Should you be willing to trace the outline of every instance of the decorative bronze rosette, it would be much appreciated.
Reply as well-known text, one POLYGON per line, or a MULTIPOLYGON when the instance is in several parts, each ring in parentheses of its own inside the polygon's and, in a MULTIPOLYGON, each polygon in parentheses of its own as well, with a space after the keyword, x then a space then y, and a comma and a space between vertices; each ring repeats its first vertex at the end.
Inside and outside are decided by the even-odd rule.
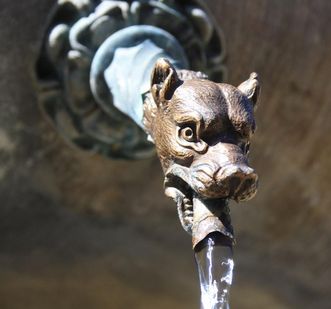
POLYGON ((166 0, 155 1, 151 0, 129 1, 101 0, 59 0, 46 32, 37 66, 37 75, 40 87, 40 100, 42 108, 55 127, 66 140, 82 149, 99 153, 112 158, 121 158, 136 159, 150 157, 154 152, 154 145, 147 141, 145 132, 130 119, 113 105, 111 92, 103 90, 96 95, 91 86, 91 66, 95 55, 106 39, 119 30, 135 25, 149 25, 162 29, 175 37, 185 53, 191 70, 202 71, 208 75, 210 80, 223 81, 225 69, 222 63, 224 56, 224 43, 221 33, 201 2, 197 0, 188 0, 184 1, 166 0))

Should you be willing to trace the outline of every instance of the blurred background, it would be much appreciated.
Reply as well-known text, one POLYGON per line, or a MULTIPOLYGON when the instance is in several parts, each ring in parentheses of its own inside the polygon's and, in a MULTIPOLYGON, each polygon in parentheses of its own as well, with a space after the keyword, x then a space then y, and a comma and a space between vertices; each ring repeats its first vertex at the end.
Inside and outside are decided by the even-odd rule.
MULTIPOLYGON (((163 308, 182 309, 199 307, 199 293, 198 280, 189 236, 182 231, 173 202, 164 197, 162 185, 163 176, 157 158, 135 162, 113 161, 97 155, 91 155, 68 146, 48 122, 38 107, 36 90, 35 67, 45 27, 55 0, 26 0, 22 1, 0 0, 0 294, 0 309, 46 309, 163 308)), ((331 239, 330 209, 331 201, 331 139, 331 76, 331 0, 207 0, 207 5, 225 34, 227 49, 228 82, 236 85, 247 78, 252 71, 257 71, 261 77, 263 90, 257 115, 258 130, 252 143, 251 162, 260 175, 260 189, 257 197, 248 203, 232 206, 232 215, 237 238, 235 275, 231 299, 232 308, 331 308, 331 239)))

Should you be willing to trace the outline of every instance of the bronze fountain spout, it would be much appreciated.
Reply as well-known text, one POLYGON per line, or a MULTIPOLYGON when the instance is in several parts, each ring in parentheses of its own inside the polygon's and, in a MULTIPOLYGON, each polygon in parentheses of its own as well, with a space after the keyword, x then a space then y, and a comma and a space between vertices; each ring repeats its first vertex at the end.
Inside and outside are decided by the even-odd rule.
POLYGON ((192 233, 193 248, 208 235, 213 232, 219 232, 229 238, 229 244, 233 239, 233 232, 229 215, 228 200, 244 201, 253 197, 257 189, 258 178, 253 169, 249 167, 247 159, 250 139, 255 130, 254 109, 256 105, 259 93, 259 84, 256 72, 252 73, 249 79, 237 87, 226 84, 219 84, 208 80, 206 75, 199 72, 183 70, 176 70, 167 59, 158 59, 152 74, 151 83, 151 91, 146 97, 144 103, 144 126, 146 131, 155 144, 165 176, 165 194, 174 199, 177 205, 178 214, 183 227, 187 232, 192 233))
POLYGON ((156 62, 151 79, 151 91, 145 95, 144 106, 144 128, 149 135, 149 139, 154 142, 165 176, 165 194, 175 201, 180 221, 185 231, 192 235, 192 243, 197 263, 200 281, 202 309, 229 309, 229 290, 232 283, 233 264, 232 249, 234 238, 228 200, 243 201, 251 199, 256 194, 258 182, 257 174, 248 164, 249 142, 255 130, 254 110, 256 106, 260 90, 257 73, 252 73, 248 79, 237 87, 226 84, 221 84, 210 81, 200 72, 178 70, 165 59, 160 59, 156 62))
POLYGON ((224 38, 200 0, 174 1, 150 1, 146 0, 126 1, 105 0, 101 1, 66 0, 58 2, 58 8, 45 37, 37 67, 37 74, 40 82, 41 106, 55 127, 68 141, 82 149, 100 153, 112 158, 137 159, 151 157, 156 151, 163 169, 165 194, 175 201, 180 221, 184 230, 192 235, 192 244, 195 251, 199 253, 210 235, 215 236, 210 245, 218 244, 233 251, 234 235, 230 217, 229 200, 240 202, 251 199, 256 194, 258 182, 257 173, 247 164, 250 140, 255 130, 254 111, 257 105, 260 89, 258 75, 254 73, 238 87, 219 82, 224 79, 224 38))

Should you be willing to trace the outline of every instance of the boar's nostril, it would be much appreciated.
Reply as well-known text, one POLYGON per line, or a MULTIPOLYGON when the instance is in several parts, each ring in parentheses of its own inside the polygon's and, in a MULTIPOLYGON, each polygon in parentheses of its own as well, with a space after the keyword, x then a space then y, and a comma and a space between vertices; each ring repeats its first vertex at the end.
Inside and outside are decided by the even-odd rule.
POLYGON ((229 194, 229 198, 239 199, 243 196, 254 190, 256 187, 257 177, 253 169, 245 165, 236 165, 232 164, 227 166, 226 166, 219 170, 215 176, 218 186, 221 187, 226 188, 229 194))
POLYGON ((243 180, 241 184, 238 188, 236 192, 234 194, 234 199, 238 201, 242 201, 251 199, 255 194, 257 189, 258 182, 258 178, 257 175, 253 173, 254 174, 247 175, 243 180))
POLYGON ((228 183, 230 195, 231 196, 236 192, 242 181, 241 177, 237 176, 232 176, 234 177, 230 177, 228 183))
POLYGON ((249 189, 251 187, 252 187, 255 182, 254 178, 248 178, 244 180, 242 184, 240 189, 243 191, 245 191, 249 189))

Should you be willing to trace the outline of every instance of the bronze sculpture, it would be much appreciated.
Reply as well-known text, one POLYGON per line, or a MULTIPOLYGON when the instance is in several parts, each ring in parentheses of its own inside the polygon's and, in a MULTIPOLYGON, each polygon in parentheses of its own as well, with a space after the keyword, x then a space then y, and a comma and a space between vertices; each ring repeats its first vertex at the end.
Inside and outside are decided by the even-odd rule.
MULTIPOLYGON (((253 197, 257 189, 258 178, 254 170, 248 166, 247 158, 250 139, 255 130, 254 109, 257 104, 260 88, 257 73, 252 73, 250 78, 237 87, 219 83, 224 77, 223 57, 224 53, 222 34, 205 11, 200 0, 176 1, 122 1, 108 0, 91 2, 86 12, 75 2, 69 0, 64 4, 59 2, 59 12, 69 9, 69 18, 64 21, 56 15, 45 39, 38 65, 42 97, 42 106, 51 121, 66 139, 78 147, 105 155, 112 158, 139 159, 153 156, 155 147, 164 172, 165 194, 176 202, 179 218, 184 230, 191 234, 194 251, 198 254, 208 247, 222 246, 226 251, 217 251, 217 259, 229 257, 229 261, 223 261, 228 265, 229 279, 233 270, 232 249, 234 238, 228 200, 244 201, 253 197), (81 14, 71 14, 77 11, 81 14)), ((217 298, 223 305, 229 288, 219 289, 217 298)), ((201 262, 199 272, 204 268, 201 262)), ((214 290, 213 282, 209 287, 214 290)), ((216 278, 221 283, 223 278, 216 278)), ((231 279, 226 283, 231 286, 231 279)))
POLYGON ((248 200, 255 195, 257 187, 257 176, 252 168, 248 166, 247 157, 249 146, 249 141, 255 130, 254 112, 260 91, 257 73, 252 73, 249 79, 237 87, 226 84, 219 84, 209 81, 204 73, 184 70, 177 71, 167 59, 158 59, 151 77, 151 92, 146 96, 144 104, 144 126, 151 139, 155 144, 165 176, 165 194, 174 199, 177 205, 179 217, 183 227, 186 231, 193 234, 193 246, 195 246, 210 233, 216 231, 220 232, 229 238, 234 239, 228 212, 228 199, 239 201, 248 200))

